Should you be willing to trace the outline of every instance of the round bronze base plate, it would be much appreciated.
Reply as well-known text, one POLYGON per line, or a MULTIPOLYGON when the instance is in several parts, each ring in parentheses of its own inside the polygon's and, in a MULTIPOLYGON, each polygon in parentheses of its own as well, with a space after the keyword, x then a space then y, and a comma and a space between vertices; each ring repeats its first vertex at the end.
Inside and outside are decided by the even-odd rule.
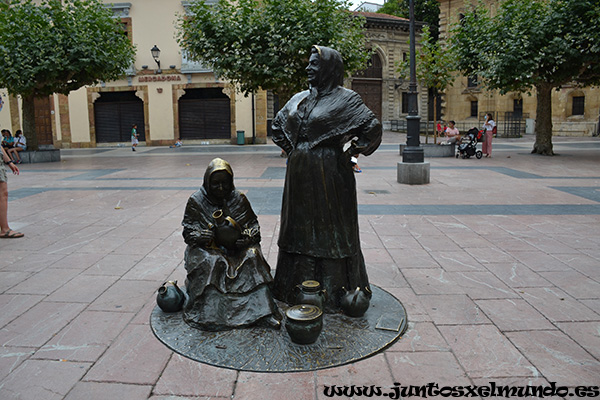
MULTIPOLYGON (((183 321, 182 312, 172 313, 165 313, 157 305, 150 316, 151 327, 156 337, 172 350, 190 359, 215 366, 245 371, 262 372, 292 372, 309 371, 343 365, 374 355, 393 343, 403 334, 407 326, 407 314, 400 301, 384 290, 372 285, 373 294, 369 308, 363 317, 353 318, 340 314, 324 314, 323 330, 315 343, 308 345, 299 345, 292 342, 284 326, 279 330, 260 327, 254 327, 217 332, 207 332, 192 327, 183 321)), ((284 315, 287 306, 280 304, 284 315)))

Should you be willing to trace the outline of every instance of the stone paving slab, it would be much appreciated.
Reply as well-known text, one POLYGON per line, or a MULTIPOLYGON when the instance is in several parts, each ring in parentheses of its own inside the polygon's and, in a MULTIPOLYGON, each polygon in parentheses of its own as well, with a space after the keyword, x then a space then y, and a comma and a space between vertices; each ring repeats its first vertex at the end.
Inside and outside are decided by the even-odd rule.
POLYGON ((409 325, 404 337, 383 352, 354 364, 312 372, 271 374, 243 372, 196 363, 170 351, 152 335, 149 320, 158 287, 167 279, 185 280, 182 263, 184 248, 180 224, 187 198, 201 185, 204 170, 212 158, 222 156, 233 165, 237 187, 248 195, 261 223, 263 252, 274 270, 277 257, 277 238, 285 162, 274 145, 236 146, 191 146, 178 149, 140 147, 136 153, 119 148, 62 150, 61 162, 20 165, 21 176, 9 176, 9 220, 12 228, 27 234, 22 240, 0 240, 0 399, 42 400, 47 399, 89 400, 102 399, 326 399, 326 387, 377 386, 388 392, 395 385, 490 385, 546 385, 555 381, 559 386, 598 385, 600 381, 600 140, 596 138, 553 138, 557 157, 531 156, 532 138, 495 139, 492 159, 431 158, 431 184, 406 186, 397 183, 398 144, 405 142, 405 136, 386 131, 383 144, 373 157, 360 157, 361 174, 356 174, 362 247, 371 281, 398 298, 407 310, 409 325))

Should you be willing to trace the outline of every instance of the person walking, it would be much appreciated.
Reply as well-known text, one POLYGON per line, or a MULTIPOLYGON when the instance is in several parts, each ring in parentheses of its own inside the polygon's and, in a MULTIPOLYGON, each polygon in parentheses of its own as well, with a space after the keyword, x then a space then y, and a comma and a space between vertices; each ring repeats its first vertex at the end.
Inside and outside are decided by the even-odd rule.
POLYGON ((487 113, 485 117, 484 126, 483 124, 483 129, 485 129, 485 135, 484 140, 482 144, 482 151, 485 156, 491 158, 492 148, 492 139, 496 124, 491 113, 487 113))
POLYGON ((12 170, 13 174, 17 175, 19 174, 19 170, 7 153, 4 148, 0 146, 1 152, 1 158, 2 164, 0 167, 0 239, 7 239, 20 238, 24 236, 24 234, 20 232, 14 231, 9 227, 7 214, 8 208, 8 198, 7 175, 5 167, 6 164, 12 170))
POLYGON ((350 159, 350 161, 352 165, 353 171, 357 173, 361 173, 362 171, 358 164, 358 160, 359 152, 358 154, 352 155, 350 159))
POLYGON ((136 149, 135 149, 139 142, 138 140, 137 125, 135 124, 132 125, 131 133, 132 151, 136 151, 136 149))

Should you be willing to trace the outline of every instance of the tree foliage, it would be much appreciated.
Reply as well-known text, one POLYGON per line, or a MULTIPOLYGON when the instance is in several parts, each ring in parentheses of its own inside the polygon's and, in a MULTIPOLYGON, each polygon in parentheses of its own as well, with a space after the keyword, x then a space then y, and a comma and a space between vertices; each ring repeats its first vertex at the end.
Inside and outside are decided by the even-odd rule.
POLYGON ((96 0, 45 0, 38 6, 30 0, 21 1, 15 0, 9 3, 0 2, 0 87, 6 87, 10 94, 23 96, 23 129, 28 138, 28 147, 37 149, 33 101, 35 97, 46 96, 56 93, 66 94, 83 86, 116 79, 124 75, 125 70, 132 63, 134 56, 134 48, 109 10, 96 0))
POLYGON ((0 87, 6 87, 11 94, 43 96, 58 93, 66 94, 83 86, 116 79, 124 75, 125 69, 130 66, 134 56, 134 48, 112 16, 111 12, 96 0, 48 0, 37 6, 30 0, 25 1, 13 1, 11 5, 0 4, 0 87))
POLYGON ((220 0, 216 5, 210 6, 202 2, 193 3, 190 15, 180 16, 178 24, 178 42, 193 60, 205 63, 219 76, 237 84, 246 95, 259 89, 272 90, 286 97, 307 87, 307 81, 305 69, 312 45, 321 45, 334 48, 342 54, 347 74, 364 68, 371 54, 365 49, 364 20, 348 12, 346 3, 335 0, 220 0))
MULTIPOLYGON (((425 22, 430 28, 430 41, 437 41, 439 37, 439 20, 440 8, 438 0, 414 0, 415 18, 418 21, 425 22)), ((387 0, 377 12, 397 16, 409 19, 409 0, 387 0)))
POLYGON ((551 90, 562 85, 573 83, 583 86, 600 84, 600 31, 597 26, 600 19, 600 2, 596 0, 508 0, 501 3, 496 16, 491 16, 484 4, 480 3, 465 15, 461 22, 452 28, 451 49, 459 70, 469 76, 477 75, 480 82, 489 88, 504 94, 511 91, 528 92, 535 90, 537 94, 536 131, 536 141, 532 153, 553 155, 552 147, 551 90))

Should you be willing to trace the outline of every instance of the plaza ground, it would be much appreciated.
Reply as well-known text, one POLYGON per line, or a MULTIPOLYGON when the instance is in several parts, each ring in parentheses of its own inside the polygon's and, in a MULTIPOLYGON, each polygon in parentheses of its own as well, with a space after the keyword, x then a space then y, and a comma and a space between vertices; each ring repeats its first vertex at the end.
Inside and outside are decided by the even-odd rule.
POLYGON ((205 168, 214 157, 224 158, 233 166, 236 187, 247 194, 261 224, 263 250, 272 268, 276 266, 279 213, 286 162, 274 145, 154 147, 85 149, 62 150, 61 163, 21 164, 21 176, 9 176, 9 220, 12 228, 26 233, 25 239, 0 240, 0 398, 33 400, 56 399, 244 399, 325 399, 324 388, 334 385, 379 386, 386 392, 396 382, 406 385, 464 386, 469 385, 556 385, 570 387, 600 385, 600 138, 554 138, 555 157, 530 155, 533 138, 495 139, 492 159, 431 158, 431 184, 413 186, 397 184, 398 144, 406 142, 403 135, 387 132, 383 144, 373 156, 358 158, 363 172, 356 174, 361 242, 371 283, 398 297, 408 312, 409 328, 399 341, 372 357, 340 367, 300 373, 258 373, 230 370, 194 362, 172 352, 155 338, 148 323, 158 288, 166 279, 185 280, 181 223, 186 200, 201 184, 205 168))

